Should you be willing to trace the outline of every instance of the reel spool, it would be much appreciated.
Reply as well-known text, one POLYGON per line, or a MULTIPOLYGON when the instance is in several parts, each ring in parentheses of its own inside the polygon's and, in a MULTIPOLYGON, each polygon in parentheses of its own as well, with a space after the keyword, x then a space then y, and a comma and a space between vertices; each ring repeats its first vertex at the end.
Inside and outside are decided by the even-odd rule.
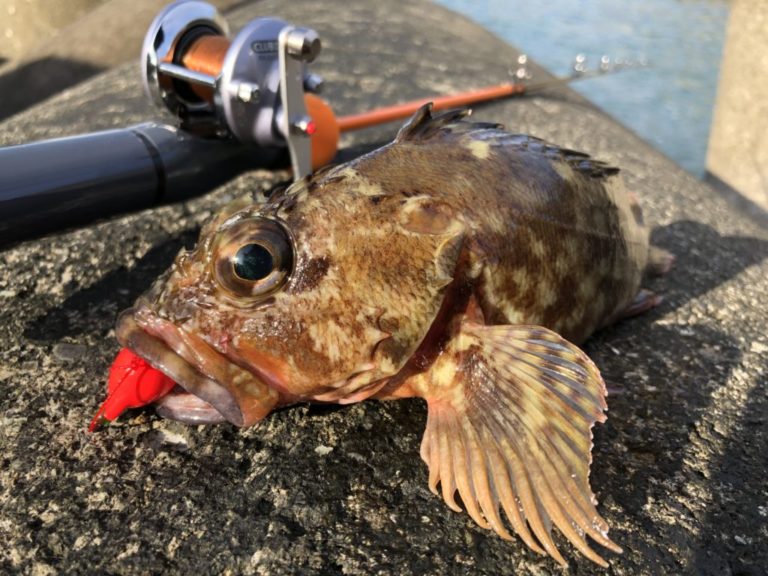
POLYGON ((288 148, 295 180, 301 178, 331 160, 337 149, 339 130, 333 113, 328 105, 316 96, 322 88, 322 78, 307 71, 307 64, 315 60, 321 49, 321 40, 315 30, 294 26, 276 18, 260 18, 250 22, 230 41, 227 23, 213 6, 205 2, 193 0, 175 2, 162 10, 151 24, 144 41, 141 62, 145 91, 156 104, 167 109, 179 120, 186 131, 207 137, 234 138, 241 142, 267 148, 288 148))

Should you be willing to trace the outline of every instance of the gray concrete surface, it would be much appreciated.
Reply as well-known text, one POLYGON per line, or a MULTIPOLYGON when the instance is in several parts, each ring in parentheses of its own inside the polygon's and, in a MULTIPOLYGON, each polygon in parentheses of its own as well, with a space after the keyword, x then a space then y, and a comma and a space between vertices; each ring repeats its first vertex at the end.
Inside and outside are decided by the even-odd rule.
MULTIPOLYGON (((551 559, 537 557, 518 542, 507 543, 474 525, 467 515, 454 513, 427 490, 427 471, 417 455, 426 412, 419 401, 370 402, 339 409, 299 406, 277 412, 253 429, 240 431, 229 426, 190 428, 158 419, 150 409, 136 411, 101 433, 89 436, 84 429, 103 396, 105 373, 118 348, 112 334, 115 315, 147 287, 216 207, 240 191, 273 183, 280 175, 255 171, 196 201, 123 217, 0 252, 0 543, 0 572, 32 574, 79 573, 136 574, 564 574, 551 559)), ((621 167, 629 187, 640 196, 648 219, 656 224, 654 241, 679 256, 672 274, 647 284, 667 297, 659 309, 601 332, 585 346, 604 374, 610 390, 608 423, 596 429, 592 483, 623 556, 609 556, 611 568, 604 572, 582 558, 557 537, 571 563, 569 574, 649 574, 760 575, 768 564, 768 415, 766 314, 768 310, 768 233, 607 116, 566 91, 477 109, 475 116, 591 153, 621 167)), ((514 51, 487 32, 427 2, 361 0, 341 7, 311 0, 288 3, 266 0, 236 12, 237 23, 259 14, 277 14, 316 27, 327 41, 316 70, 328 79, 327 98, 343 113, 401 99, 480 86, 503 78, 514 51)), ((142 98, 136 78, 116 69, 0 125, 0 145, 137 122, 155 115, 142 98)), ((357 134, 345 144, 374 141, 394 133, 391 127, 357 134)))
POLYGON ((718 86, 718 92, 707 154, 707 171, 743 195, 764 210, 768 210, 768 34, 768 3, 758 0, 734 0, 731 4, 730 15, 718 86))
MULTIPOLYGON (((163 6, 169 3, 165 0, 71 0, 64 2, 53 0, 0 0, 0 40, 5 35, 8 40, 4 46, 0 41, 0 57, 5 57, 7 62, 0 61, 0 120, 58 93, 100 72, 129 61, 138 62, 143 38, 150 23, 163 6), (11 40, 19 40, 18 46, 11 40)), ((238 0, 207 0, 223 11, 235 4, 238 0)))
POLYGON ((49 37, 59 29, 65 27, 105 0, 68 0, 64 2, 53 0, 0 0, 0 57, 9 60, 15 60, 20 58, 31 48, 40 43, 41 39, 49 37))

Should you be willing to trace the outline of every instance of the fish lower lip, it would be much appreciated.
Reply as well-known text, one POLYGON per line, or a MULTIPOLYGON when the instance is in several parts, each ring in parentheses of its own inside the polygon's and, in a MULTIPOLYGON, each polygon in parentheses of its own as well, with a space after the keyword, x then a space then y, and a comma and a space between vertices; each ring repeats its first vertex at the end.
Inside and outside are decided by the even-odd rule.
POLYGON ((121 314, 117 322, 116 335, 121 345, 130 349, 147 361, 151 365, 165 374, 191 393, 212 405, 227 420, 237 426, 244 426, 244 416, 232 394, 223 386, 200 372, 169 347, 163 340, 148 333, 140 326, 134 317, 134 309, 128 309, 121 314))

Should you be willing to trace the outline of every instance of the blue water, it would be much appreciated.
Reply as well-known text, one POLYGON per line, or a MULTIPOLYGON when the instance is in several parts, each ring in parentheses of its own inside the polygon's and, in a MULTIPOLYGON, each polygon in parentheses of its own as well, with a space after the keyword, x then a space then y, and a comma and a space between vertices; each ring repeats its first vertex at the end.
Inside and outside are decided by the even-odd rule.
POLYGON ((441 4, 468 16, 520 49, 555 74, 568 74, 575 54, 584 53, 588 58, 588 63, 597 64, 602 54, 625 59, 646 58, 651 68, 627 71, 608 77, 585 80, 572 84, 575 89, 695 175, 701 176, 704 170, 706 151, 729 6, 728 0, 554 0, 535 2, 528 0, 436 0, 441 4))

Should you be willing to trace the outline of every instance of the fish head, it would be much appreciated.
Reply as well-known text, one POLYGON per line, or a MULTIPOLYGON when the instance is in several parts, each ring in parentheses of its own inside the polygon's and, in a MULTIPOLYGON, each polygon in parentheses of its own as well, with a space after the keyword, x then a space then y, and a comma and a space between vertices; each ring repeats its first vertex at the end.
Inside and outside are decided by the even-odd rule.
POLYGON ((225 419, 239 426, 249 426, 265 416, 274 406, 304 400, 345 401, 396 374, 414 354, 439 312, 446 289, 452 282, 462 243, 463 227, 446 207, 410 190, 399 190, 365 176, 351 166, 342 166, 296 184, 260 203, 234 202, 204 226, 195 250, 182 250, 169 270, 120 318, 116 332, 121 344, 137 353, 190 392, 213 406, 225 419))

